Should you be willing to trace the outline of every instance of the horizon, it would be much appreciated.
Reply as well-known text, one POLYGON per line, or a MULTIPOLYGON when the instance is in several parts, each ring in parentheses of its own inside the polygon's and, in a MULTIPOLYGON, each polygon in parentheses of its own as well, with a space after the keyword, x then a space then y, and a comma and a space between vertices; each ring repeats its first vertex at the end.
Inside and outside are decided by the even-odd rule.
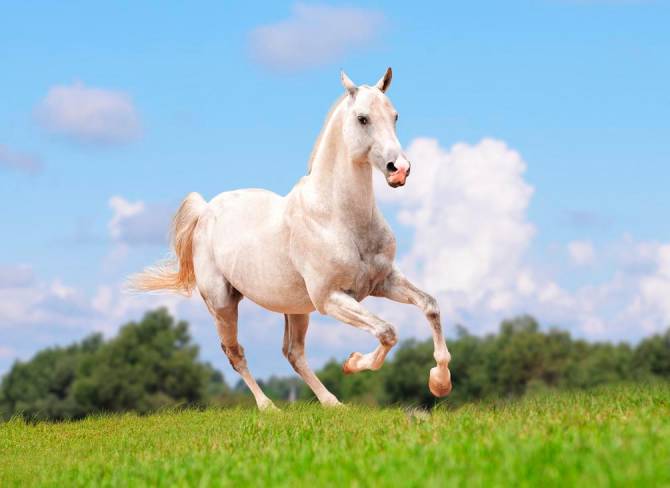
MULTIPOLYGON (((396 3, 362 2, 353 7, 338 3, 272 3, 259 10, 253 6, 223 6, 213 2, 160 8, 135 4, 42 6, 38 16, 28 5, 5 6, 6 25, 0 37, 7 70, 0 82, 5 97, 0 116, 0 200, 5 239, 0 244, 0 374, 47 346, 69 344, 97 331, 110 338, 127 321, 139 321, 144 312, 165 305, 176 318, 186 320, 202 357, 229 378, 235 377, 219 347, 215 326, 200 297, 125 294, 123 280, 166 255, 169 220, 183 197, 196 190, 208 200, 223 191, 249 187, 267 188, 284 196, 307 170, 308 157, 330 106, 342 93, 340 67, 358 84, 374 84, 390 65, 395 73, 388 95, 399 112, 398 136, 414 165, 406 186, 395 190, 376 184, 376 199, 398 239, 397 261, 402 271, 439 300, 446 337, 454 337, 458 323, 477 335, 498 331, 500 322, 525 313, 587 341, 633 342, 670 328, 670 192, 670 123, 663 108, 670 103, 669 10, 667 2, 567 1, 488 3, 446 6, 436 2, 423 10, 396 3)), ((294 374, 281 352, 284 318, 242 300, 239 333, 254 377, 294 374)), ((305 352, 312 368, 376 344, 375 338, 313 312, 305 352)), ((398 327, 400 340, 430 337, 430 326, 416 308, 369 298, 370 309, 398 327)))

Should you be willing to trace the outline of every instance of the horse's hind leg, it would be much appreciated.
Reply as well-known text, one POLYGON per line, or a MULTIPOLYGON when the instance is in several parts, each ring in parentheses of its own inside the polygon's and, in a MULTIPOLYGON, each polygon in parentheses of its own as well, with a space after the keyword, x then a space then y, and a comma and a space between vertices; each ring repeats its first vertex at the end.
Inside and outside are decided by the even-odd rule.
POLYGON ((292 314, 290 315, 285 315, 285 328, 283 346, 283 353, 294 369, 301 377, 314 393, 322 405, 329 406, 336 406, 341 404, 335 396, 326 388, 308 365, 304 354, 305 338, 309 323, 309 314, 292 314))
POLYGON ((202 293, 203 298, 215 319, 222 349, 227 356, 233 369, 238 372, 254 396, 259 410, 276 409, 273 403, 263 392, 249 371, 244 354, 244 350, 237 340, 238 305, 243 296, 229 284, 225 282, 225 293, 219 293, 213 297, 202 293))

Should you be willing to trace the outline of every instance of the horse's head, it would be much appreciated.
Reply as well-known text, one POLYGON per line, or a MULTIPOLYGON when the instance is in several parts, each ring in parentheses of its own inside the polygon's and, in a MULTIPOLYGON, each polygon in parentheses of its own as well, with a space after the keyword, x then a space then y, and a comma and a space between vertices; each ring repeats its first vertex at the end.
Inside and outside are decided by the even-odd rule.
POLYGON ((398 118, 398 114, 389 99, 385 94, 390 85, 392 77, 392 71, 389 67, 384 76, 373 86, 362 85, 357 87, 343 71, 340 78, 348 94, 344 106, 343 130, 344 140, 355 164, 370 164, 380 170, 384 174, 389 185, 393 187, 403 186, 410 172, 410 163, 404 153, 396 135, 396 125, 398 118))

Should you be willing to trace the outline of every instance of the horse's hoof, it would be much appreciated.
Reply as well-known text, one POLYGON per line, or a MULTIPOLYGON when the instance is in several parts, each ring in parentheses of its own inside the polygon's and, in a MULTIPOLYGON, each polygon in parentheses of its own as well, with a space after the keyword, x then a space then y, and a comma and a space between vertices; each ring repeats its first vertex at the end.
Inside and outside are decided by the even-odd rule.
POLYGON ((258 404, 258 407, 260 411, 265 412, 280 412, 281 410, 277 407, 276 407, 272 401, 268 399, 269 400, 258 404))
POLYGON ((342 370, 343 370, 344 374, 352 374, 361 371, 361 369, 358 365, 358 363, 363 357, 362 353, 355 352, 350 355, 348 359, 344 362, 342 370))
POLYGON ((330 394, 320 399, 321 406, 328 408, 332 407, 336 408, 344 406, 343 405, 334 395, 330 394))
POLYGON ((448 369, 445 370, 438 367, 435 367, 431 369, 429 377, 429 388, 432 394, 437 397, 442 397, 447 396, 451 392, 452 388, 450 373, 448 369))

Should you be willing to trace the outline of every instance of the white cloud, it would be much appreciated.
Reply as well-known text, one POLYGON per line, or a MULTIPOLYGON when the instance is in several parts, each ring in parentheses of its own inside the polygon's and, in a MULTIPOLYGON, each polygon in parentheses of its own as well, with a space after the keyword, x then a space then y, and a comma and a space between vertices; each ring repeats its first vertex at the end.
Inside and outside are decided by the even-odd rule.
MULTIPOLYGON (((534 191, 524 178, 526 165, 521 156, 501 141, 486 139, 476 144, 456 144, 448 150, 433 139, 415 139, 407 149, 413 164, 408 186, 392 190, 381 180, 376 180, 378 197, 396 209, 399 220, 414 231, 408 250, 398 258, 400 267, 420 286, 439 299, 448 333, 455 323, 462 323, 475 333, 496 330, 501 320, 523 312, 533 314, 544 324, 556 325, 592 339, 635 339, 670 327, 670 243, 642 242, 629 237, 598 247, 598 267, 612 272, 609 276, 599 273, 575 275, 565 283, 565 275, 554 273, 555 264, 543 262, 553 256, 548 252, 538 264, 532 260, 530 251, 536 230, 528 218, 528 208, 534 191)), ((126 320, 139 319, 146 310, 166 305, 176 316, 190 321, 194 336, 202 348, 204 357, 223 369, 234 382, 238 379, 225 365, 213 322, 197 293, 189 301, 175 295, 131 295, 122 293, 120 283, 102 283, 88 293, 57 280, 45 281, 36 280, 29 266, 0 266, 0 332, 3 346, 24 358, 47 345, 68 343, 96 330, 111 334, 126 320)), ((282 315, 265 312, 247 300, 242 301, 240 319, 240 341, 246 348, 252 372, 261 376, 292 371, 281 355, 282 315)), ((113 214, 107 227, 115 249, 128 250, 131 245, 146 243, 164 244, 171 211, 165 207, 115 196, 108 201, 113 214), (163 208, 163 215, 154 208, 163 208)), ((306 350, 315 368, 331 357, 341 358, 353 351, 369 351, 374 345, 374 338, 351 327, 313 314, 306 350)), ((371 298, 364 303, 373 311, 398 326, 400 338, 430 336, 428 324, 416 308, 371 298)), ((589 241, 575 241, 563 244, 582 262, 591 262, 596 253, 589 241)), ((9 365, 9 357, 0 362, 0 371, 9 365)))
POLYGON ((573 227, 583 230, 600 230, 608 228, 612 223, 609 218, 593 211, 581 210, 573 210, 575 209, 565 211, 561 220, 573 227))
POLYGON ((507 311, 513 304, 518 286, 525 290, 533 285, 530 275, 521 273, 521 260, 535 232, 533 226, 527 221, 525 212, 534 190, 523 179, 525 164, 517 152, 510 149, 501 141, 486 139, 475 145, 458 144, 448 151, 443 150, 434 139, 416 139, 409 147, 407 152, 413 164, 411 178, 406 187, 395 191, 380 186, 382 199, 400 204, 399 221, 414 228, 414 238, 408 254, 402 257, 401 266, 408 271, 428 289, 448 294, 451 309, 484 307, 494 310, 507 311))
POLYGON ((114 333, 126 321, 139 319, 148 310, 164 305, 177 317, 193 317, 188 302, 175 295, 134 295, 123 293, 120 284, 100 285, 93 294, 76 288, 57 279, 48 281, 35 279, 31 271, 30 280, 17 280, 13 283, 6 280, 0 290, 0 362, 0 376, 10 365, 12 360, 29 357, 38 350, 56 344, 63 345, 76 341, 93 332, 102 332, 108 336, 114 333))
POLYGON ((109 205, 114 214, 108 224, 110 235, 114 241, 129 245, 149 244, 154 245, 167 245, 172 210, 167 205, 155 204, 146 204, 142 201, 131 202, 120 196, 114 196, 109 199, 109 205))
MULTIPOLYGON (((628 237, 621 243, 611 243, 609 252, 602 252, 603 265, 615 272, 611 276, 569 287, 561 285, 561 277, 549 272, 553 266, 533 264, 529 251, 536 231, 526 216, 533 190, 524 179, 525 164, 518 153, 508 148, 504 142, 486 139, 474 145, 456 144, 449 150, 441 148, 435 139, 415 139, 406 150, 413 164, 408 186, 392 190, 380 179, 375 180, 380 200, 396 206, 398 220, 415 230, 408 253, 399 257, 400 267, 423 288, 437 296, 447 323, 460 322, 478 332, 496 329, 501 320, 520 313, 532 313, 544 323, 554 324, 592 338, 634 339, 670 326, 670 245, 635 241, 628 237)), ((565 245, 575 264, 584 265, 594 262, 595 250, 588 241, 574 241, 565 245)), ((419 329, 415 329, 418 335, 426 335, 419 329)))
POLYGON ((571 259, 577 266, 585 266, 593 263, 595 256, 595 251, 592 243, 588 241, 573 241, 567 244, 567 249, 571 259))
POLYGON ((637 276, 633 275, 629 279, 636 291, 635 298, 627 310, 627 318, 639 317, 645 330, 649 332, 657 330, 659 323, 666 327, 670 327, 670 244, 644 243, 637 246, 638 257, 645 259, 651 264, 651 268, 637 276))
POLYGON ((90 316, 89 309, 84 296, 73 288, 65 285, 59 279, 51 282, 34 282, 30 284, 18 283, 13 286, 6 286, 0 289, 0 329, 11 329, 22 330, 23 327, 38 323, 43 323, 51 321, 67 327, 77 327, 83 318, 90 316))
MULTIPOLYGON (((103 283, 90 292, 75 288, 58 280, 47 281, 35 279, 30 285, 0 288, 0 375, 6 371, 15 359, 27 359, 40 349, 56 345, 65 345, 78 340, 94 332, 101 332, 108 337, 114 335, 121 326, 131 320, 139 320, 147 311, 165 306, 175 318, 189 321, 191 333, 201 348, 203 359, 214 362, 234 384, 239 378, 227 367, 228 362, 221 350, 215 324, 197 292, 189 299, 173 294, 135 294, 124 292, 122 282, 103 283)), ((240 306, 240 341, 248 347, 247 354, 253 373, 264 377, 273 374, 290 374, 292 370, 281 354, 283 319, 281 314, 268 313, 246 299, 240 306)), ((340 356, 352 351, 347 347, 336 349, 330 344, 317 340, 313 351, 323 351, 323 357, 340 356)), ((344 329, 348 327, 338 323, 333 328, 344 329)))
POLYGON ((273 69, 290 71, 322 65, 341 59, 354 48, 361 48, 374 40, 384 22, 384 16, 380 11, 350 7, 338 7, 323 5, 306 5, 298 2, 293 8, 293 15, 288 19, 273 24, 261 26, 252 31, 250 37, 252 54, 261 63, 273 69))
POLYGON ((173 212, 169 206, 155 203, 147 204, 142 201, 131 202, 120 196, 116 195, 109 199, 108 204, 113 213, 108 225, 109 236, 114 244, 103 261, 103 269, 110 271, 117 270, 126 259, 132 247, 141 246, 168 246, 170 223, 173 212))
POLYGON ((81 142, 106 143, 126 143, 138 138, 142 131, 139 115, 130 97, 125 92, 85 86, 81 81, 70 85, 59 85, 50 88, 45 98, 36 109, 37 118, 43 127, 53 133, 69 137, 81 142))
POLYGON ((16 151, 5 145, 0 144, 0 168, 22 171, 30 173, 34 173, 39 172, 42 168, 42 163, 39 157, 29 154, 16 151))
POLYGON ((28 286, 32 284, 34 280, 33 270, 30 266, 24 265, 0 265, 0 289, 7 288, 20 288, 28 286))
POLYGON ((0 359, 8 359, 12 358, 16 356, 16 352, 12 349, 7 347, 1 346, 0 347, 0 359))

